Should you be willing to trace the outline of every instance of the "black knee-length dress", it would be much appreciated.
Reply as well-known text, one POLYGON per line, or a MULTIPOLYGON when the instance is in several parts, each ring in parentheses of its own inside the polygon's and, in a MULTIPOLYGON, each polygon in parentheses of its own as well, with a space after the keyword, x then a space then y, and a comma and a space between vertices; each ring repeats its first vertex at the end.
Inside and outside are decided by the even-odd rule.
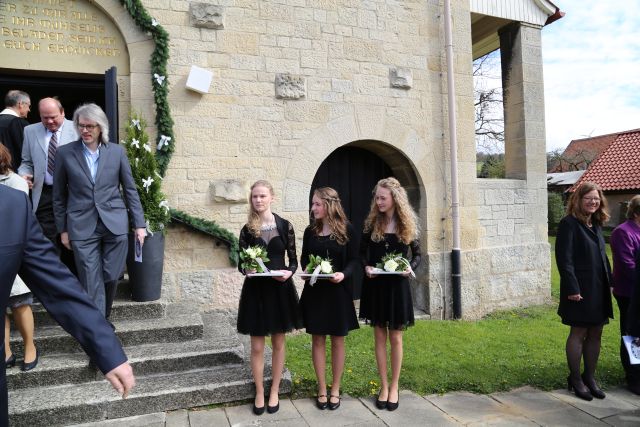
POLYGON ((309 284, 309 279, 305 282, 300 301, 304 327, 309 334, 320 335, 346 336, 350 330, 359 328, 357 317, 353 301, 353 288, 351 279, 355 270, 362 267, 358 255, 358 243, 353 228, 349 223, 347 230, 349 240, 346 245, 341 245, 329 236, 319 236, 308 226, 304 233, 301 260, 302 270, 308 263, 310 254, 318 256, 331 258, 334 272, 342 272, 345 277, 340 283, 334 283, 325 279, 318 279, 313 286, 309 284))
MULTIPOLYGON (((364 277, 359 316, 374 326, 398 330, 402 330, 414 324, 414 313, 409 278, 398 275, 379 275, 373 278, 364 277)), ((414 271, 421 263, 421 251, 417 240, 412 241, 409 245, 405 244, 393 233, 386 233, 382 241, 378 242, 371 240, 371 233, 364 233, 361 240, 360 255, 365 266, 376 266, 386 254, 399 253, 407 260, 411 251, 410 265, 414 271)))
MULTIPOLYGON (((298 296, 292 278, 281 282, 269 277, 247 277, 244 281, 239 304, 237 324, 238 333, 254 336, 266 336, 277 333, 284 333, 302 327, 298 296)), ((239 242, 240 249, 258 245, 266 248, 269 260, 265 265, 272 270, 289 270, 295 272, 298 266, 296 252, 294 231, 292 226, 289 222, 274 214, 277 233, 271 233, 272 236, 267 243, 262 237, 253 236, 246 225, 241 230, 239 242), (288 266, 283 257, 287 252, 288 266)), ((240 271, 244 273, 239 266, 240 271)))

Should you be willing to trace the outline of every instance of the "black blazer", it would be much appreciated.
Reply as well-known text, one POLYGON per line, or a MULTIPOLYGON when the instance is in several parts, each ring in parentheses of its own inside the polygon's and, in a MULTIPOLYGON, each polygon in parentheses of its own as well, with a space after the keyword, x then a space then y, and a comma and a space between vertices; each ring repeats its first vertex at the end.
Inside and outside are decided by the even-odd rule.
POLYGON ((566 324, 581 323, 597 323, 605 320, 604 316, 613 318, 613 314, 610 289, 611 277, 611 269, 605 250, 605 243, 600 226, 595 224, 591 230, 572 215, 568 215, 561 220, 558 229, 555 248, 556 261, 560 276, 560 300, 558 313, 566 324), (579 302, 568 300, 568 295, 581 294, 583 300, 579 302))
POLYGON ((16 174, 21 163, 21 159, 23 142, 23 135, 24 129, 29 123, 26 119, 8 114, 0 114, 0 143, 6 146, 11 155, 12 169, 16 174))
MULTIPOLYGON (((0 223, 3 227, 0 237, 0 309, 5 312, 14 278, 18 272, 27 285, 53 318, 70 334, 74 337, 104 374, 128 360, 120 343, 109 324, 81 286, 78 281, 60 261, 51 242, 43 234, 26 195, 20 191, 0 185, 0 223)), ((0 369, 0 425, 8 425, 8 403, 5 370, 0 369)), ((0 334, 4 340, 4 328, 0 328, 0 334)))

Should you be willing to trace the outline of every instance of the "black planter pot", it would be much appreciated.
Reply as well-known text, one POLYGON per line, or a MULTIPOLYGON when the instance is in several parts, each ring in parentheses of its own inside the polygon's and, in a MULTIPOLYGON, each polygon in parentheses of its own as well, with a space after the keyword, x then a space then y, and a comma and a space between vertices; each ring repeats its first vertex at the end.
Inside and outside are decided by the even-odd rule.
POLYGON ((127 257, 127 267, 133 300, 141 302, 158 300, 161 296, 161 290, 163 269, 164 253, 164 235, 161 233, 156 233, 152 236, 148 235, 145 239, 142 249, 142 263, 134 262, 134 234, 129 234, 129 249, 127 257))

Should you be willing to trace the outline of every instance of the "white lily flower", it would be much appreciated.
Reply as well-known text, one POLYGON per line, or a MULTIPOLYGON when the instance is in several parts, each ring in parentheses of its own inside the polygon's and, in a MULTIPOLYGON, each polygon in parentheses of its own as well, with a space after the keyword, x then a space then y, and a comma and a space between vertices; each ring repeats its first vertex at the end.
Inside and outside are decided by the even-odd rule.
POLYGON ((151 153, 152 149, 151 151, 151 146, 148 144, 144 144, 143 147, 144 149, 150 153, 151 153))
POLYGON ((140 141, 134 138, 134 140, 133 138, 131 143, 133 147, 134 145, 136 148, 140 148, 140 141))
POLYGON ((140 120, 136 119, 132 119, 131 121, 132 125, 133 126, 137 128, 139 130, 141 130, 140 120))
POLYGON ((147 219, 146 224, 146 230, 148 234, 148 235, 153 236, 154 234, 151 228, 150 222, 147 219))
POLYGON ((160 202, 159 205, 160 208, 163 208, 167 211, 165 212, 169 212, 169 208, 168 201, 166 200, 164 200, 160 202))
POLYGON ((148 177, 147 179, 143 179, 143 188, 145 188, 147 192, 147 194, 151 185, 154 181, 152 177, 148 177))
POLYGON ((156 81, 159 85, 162 85, 166 77, 164 76, 162 76, 156 73, 154 73, 154 77, 156 81))
POLYGON ((161 135, 160 140, 157 146, 157 150, 161 150, 164 146, 168 146, 172 138, 168 136, 164 135, 161 135))
POLYGON ((154 18, 152 18, 152 20, 151 25, 155 27, 156 26, 159 24, 157 20, 154 18))

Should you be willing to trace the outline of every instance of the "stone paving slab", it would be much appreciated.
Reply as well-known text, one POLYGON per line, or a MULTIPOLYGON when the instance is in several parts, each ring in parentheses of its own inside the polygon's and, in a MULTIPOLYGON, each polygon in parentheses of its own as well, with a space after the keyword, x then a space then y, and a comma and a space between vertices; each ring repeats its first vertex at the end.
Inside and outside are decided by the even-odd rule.
POLYGON ((636 411, 628 412, 623 414, 619 414, 609 417, 605 418, 603 421, 613 426, 618 427, 635 427, 640 426, 640 410, 634 410, 636 411))
POLYGON ((246 404, 238 406, 225 408, 225 412, 230 426, 246 426, 275 425, 274 422, 279 423, 276 425, 287 425, 283 422, 295 421, 300 425, 304 425, 304 421, 291 400, 287 398, 280 399, 280 409, 274 414, 270 414, 265 411, 262 415, 256 416, 252 410, 253 404, 246 404))
POLYGON ((508 392, 494 393, 491 396, 496 400, 508 406, 514 410, 526 416, 529 414, 545 411, 559 410, 565 408, 567 404, 563 401, 546 392, 529 387, 523 387, 508 392))
POLYGON ((189 411, 188 415, 189 427, 209 427, 214 426, 225 427, 230 425, 226 414, 224 408, 215 408, 217 409, 201 410, 197 410, 189 411))
POLYGON ((170 411, 166 413, 166 422, 165 427, 189 427, 189 414, 188 416, 189 411, 185 409, 180 409, 182 410, 170 411))
POLYGON ((470 423, 465 426, 470 427, 525 427, 536 427, 540 425, 536 423, 523 416, 505 416, 499 418, 490 420, 470 423))
POLYGON ((343 395, 341 402, 341 406, 336 410, 320 410, 316 407, 314 398, 299 399, 292 402, 300 414, 310 427, 331 427, 361 425, 365 426, 384 426, 385 424, 358 399, 343 395))
POLYGON ((426 399, 458 422, 465 424, 476 422, 488 421, 495 418, 507 416, 520 415, 516 412, 512 411, 508 406, 504 405, 488 396, 475 394, 467 392, 456 392, 443 395, 431 395, 424 397, 426 399))
POLYGON ((613 395, 609 395, 604 399, 594 399, 591 401, 586 401, 577 397, 573 393, 566 390, 558 390, 551 393, 554 396, 591 415, 596 418, 600 419, 627 411, 632 411, 638 407, 617 396, 613 395))
POLYGON ((634 394, 629 391, 625 388, 621 387, 619 387, 609 390, 605 390, 607 397, 611 397, 619 399, 639 408, 640 408, 640 396, 634 394))
POLYGON ((396 411, 380 410, 375 405, 375 397, 365 398, 359 399, 365 406, 385 423, 390 426, 416 427, 433 426, 455 426, 460 425, 430 402, 418 395, 410 391, 400 391, 400 406, 396 411))
POLYGON ((590 427, 588 426, 600 427, 607 426, 607 424, 580 410, 567 404, 567 407, 563 409, 538 413, 530 416, 533 421, 540 425, 547 426, 561 427, 565 426, 569 427, 584 426, 590 427))

